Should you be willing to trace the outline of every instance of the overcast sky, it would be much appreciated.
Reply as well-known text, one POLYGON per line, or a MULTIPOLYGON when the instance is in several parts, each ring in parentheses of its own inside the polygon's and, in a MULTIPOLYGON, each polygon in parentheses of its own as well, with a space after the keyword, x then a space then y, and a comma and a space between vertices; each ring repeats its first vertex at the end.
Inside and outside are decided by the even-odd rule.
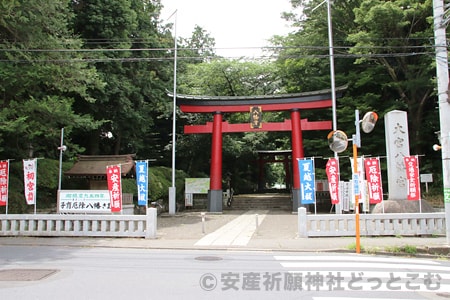
MULTIPOLYGON (((215 50, 217 55, 228 57, 233 57, 248 56, 252 57, 261 55, 261 50, 247 49, 251 47, 261 47, 270 45, 267 41, 274 35, 286 35, 289 31, 288 23, 281 17, 281 13, 285 11, 290 11, 291 8, 289 0, 161 0, 164 8, 161 14, 163 20, 168 18, 177 10, 176 21, 177 19, 177 36, 187 38, 191 37, 195 25, 198 25, 208 32, 216 40, 216 48, 223 48, 215 50)), ((173 16, 167 23, 173 23, 175 18, 173 16)))

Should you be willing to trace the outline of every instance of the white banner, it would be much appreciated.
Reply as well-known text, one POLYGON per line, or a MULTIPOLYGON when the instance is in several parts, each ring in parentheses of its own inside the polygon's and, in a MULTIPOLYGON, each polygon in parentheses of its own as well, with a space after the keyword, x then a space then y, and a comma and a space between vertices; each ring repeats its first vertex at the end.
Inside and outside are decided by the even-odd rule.
POLYGON ((354 175, 354 159, 351 157, 350 159, 352 171, 352 195, 353 201, 352 199, 353 203, 355 199, 355 192, 358 191, 359 193, 359 203, 365 203, 366 197, 366 191, 364 179, 364 165, 363 158, 361 157, 357 158, 357 165, 358 163, 357 169, 358 173, 354 175), (357 178, 357 183, 356 181, 357 178))
POLYGON ((23 160, 24 180, 24 190, 25 198, 27 202, 28 205, 34 205, 36 202, 37 180, 37 159, 30 159, 28 160, 23 160))

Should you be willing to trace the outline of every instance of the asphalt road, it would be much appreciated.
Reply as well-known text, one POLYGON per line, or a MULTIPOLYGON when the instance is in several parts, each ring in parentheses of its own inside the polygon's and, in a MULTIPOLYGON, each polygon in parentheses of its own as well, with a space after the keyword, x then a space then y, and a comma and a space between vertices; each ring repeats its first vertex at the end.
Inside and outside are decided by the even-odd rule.
POLYGON ((0 295, 1 299, 168 299, 302 299, 325 300, 360 299, 450 299, 450 261, 439 260, 347 254, 305 253, 251 251, 171 250, 140 249, 105 247, 34 246, 0 246, 0 295))

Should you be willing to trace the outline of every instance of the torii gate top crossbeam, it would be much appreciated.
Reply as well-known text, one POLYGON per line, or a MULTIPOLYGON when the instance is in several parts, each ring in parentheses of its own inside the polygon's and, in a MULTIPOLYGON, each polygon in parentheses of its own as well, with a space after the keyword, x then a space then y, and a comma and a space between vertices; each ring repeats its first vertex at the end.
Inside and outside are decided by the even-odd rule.
MULTIPOLYGON (((302 93, 290 94, 283 94, 256 96, 200 96, 177 94, 177 104, 180 108, 182 112, 189 113, 213 113, 218 111, 223 112, 249 112, 249 106, 261 106, 263 111, 279 111, 297 109, 306 109, 329 108, 332 106, 330 89, 302 93)), ((336 88, 336 97, 341 97, 347 86, 344 86, 336 88)), ((169 97, 174 95, 169 93, 169 97)))

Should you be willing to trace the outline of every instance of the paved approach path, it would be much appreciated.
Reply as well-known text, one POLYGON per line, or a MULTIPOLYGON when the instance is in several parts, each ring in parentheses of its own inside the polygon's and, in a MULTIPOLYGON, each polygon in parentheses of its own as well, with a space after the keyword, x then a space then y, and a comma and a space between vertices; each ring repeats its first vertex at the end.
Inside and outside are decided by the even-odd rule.
POLYGON ((211 233, 205 236, 194 244, 197 246, 247 246, 252 237, 259 226, 266 216, 268 211, 257 212, 253 211, 248 211, 211 233))

